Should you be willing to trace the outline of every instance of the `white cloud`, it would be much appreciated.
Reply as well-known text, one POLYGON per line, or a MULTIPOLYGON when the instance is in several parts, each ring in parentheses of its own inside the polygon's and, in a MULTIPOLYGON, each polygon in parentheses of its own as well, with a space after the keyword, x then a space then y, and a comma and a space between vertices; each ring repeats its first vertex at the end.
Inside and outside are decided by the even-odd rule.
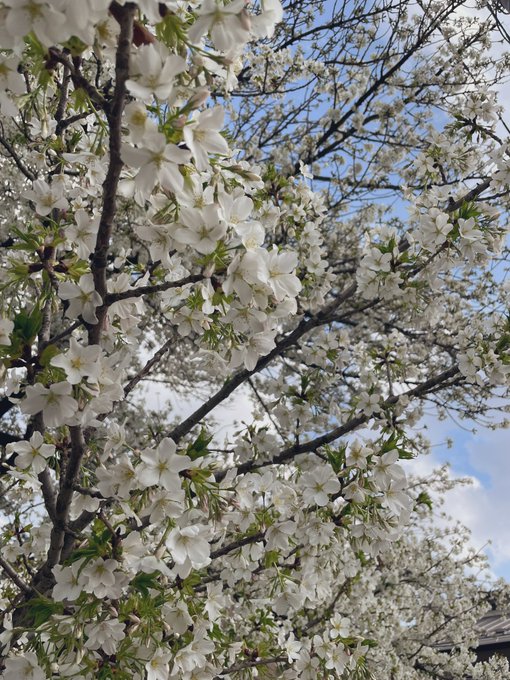
POLYGON ((464 431, 455 428, 450 424, 431 420, 427 422, 430 438, 435 441, 443 441, 447 437, 454 438, 454 446, 450 449, 443 447, 433 447, 431 455, 419 457, 408 464, 408 470, 414 474, 425 475, 446 462, 452 462, 451 477, 469 477, 471 485, 458 486, 444 495, 442 509, 449 515, 459 520, 472 531, 472 545, 478 549, 484 548, 489 557, 492 569, 496 575, 503 576, 510 580, 510 482, 510 431, 501 429, 494 431, 480 428, 475 434, 468 434, 464 431))

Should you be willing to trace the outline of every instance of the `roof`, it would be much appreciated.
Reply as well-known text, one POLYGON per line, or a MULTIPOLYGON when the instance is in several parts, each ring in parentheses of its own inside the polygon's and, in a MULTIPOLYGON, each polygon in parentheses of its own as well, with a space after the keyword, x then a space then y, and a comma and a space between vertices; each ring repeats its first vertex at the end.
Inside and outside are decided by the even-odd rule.
MULTIPOLYGON (((485 648, 490 648, 494 645, 510 644, 510 612, 499 610, 493 610, 482 617, 476 624, 476 630, 478 634, 478 642, 476 649, 481 651, 485 648)), ((454 645, 451 640, 443 640, 434 646, 439 651, 450 651, 454 645)))
POLYGON ((493 610, 479 620, 476 627, 479 634, 479 642, 478 647, 506 642, 510 642, 510 612, 505 612, 498 610, 493 610))

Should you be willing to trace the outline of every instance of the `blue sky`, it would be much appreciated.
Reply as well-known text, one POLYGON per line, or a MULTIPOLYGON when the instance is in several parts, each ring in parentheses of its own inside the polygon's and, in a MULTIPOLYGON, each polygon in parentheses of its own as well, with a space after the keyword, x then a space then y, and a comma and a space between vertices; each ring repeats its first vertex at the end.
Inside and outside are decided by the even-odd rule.
POLYGON ((489 558, 493 573, 510 581, 510 432, 505 429, 492 430, 478 426, 475 433, 466 431, 451 421, 439 421, 429 417, 425 422, 428 436, 433 446, 430 454, 421 456, 410 463, 408 470, 425 474, 446 461, 451 464, 451 477, 470 477, 471 485, 458 487, 444 495, 444 511, 467 526, 472 531, 472 545, 478 549, 483 549, 489 558), (454 442, 450 449, 445 442, 449 436, 454 442))

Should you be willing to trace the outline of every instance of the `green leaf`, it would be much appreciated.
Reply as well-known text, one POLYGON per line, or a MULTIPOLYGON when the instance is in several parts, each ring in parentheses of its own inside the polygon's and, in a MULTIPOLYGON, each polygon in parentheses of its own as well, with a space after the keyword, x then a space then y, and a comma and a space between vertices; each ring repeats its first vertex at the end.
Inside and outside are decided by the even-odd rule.
POLYGON ((189 446, 187 450, 187 454, 193 461, 199 458, 206 456, 208 453, 208 448, 207 448, 213 437, 207 435, 206 431, 203 428, 195 441, 189 446))
POLYGON ((415 458, 416 457, 414 453, 405 449, 401 448, 397 448, 398 453, 399 455, 399 459, 410 460, 415 458))
POLYGON ((337 474, 343 469, 345 462, 345 456, 347 445, 343 445, 336 450, 329 447, 326 448, 326 453, 328 460, 331 465, 333 469, 337 474))
MULTIPOLYGON (((32 231, 22 232, 16 228, 12 228, 12 232, 17 236, 19 242, 15 243, 13 246, 13 250, 20 250, 30 252, 36 252, 40 247, 40 235, 32 231)), ((16 262, 16 266, 24 265, 28 272, 28 263, 24 262, 16 262)))
POLYGON ((163 42, 168 48, 173 48, 186 39, 186 31, 183 22, 176 14, 169 12, 156 26, 156 35, 159 41, 163 42))
POLYGON ((30 313, 25 308, 25 310, 20 311, 14 320, 14 329, 13 333, 26 344, 30 345, 36 337, 42 325, 42 312, 35 306, 30 313))
POLYGON ((157 589, 159 586, 157 579, 158 577, 158 572, 148 573, 142 572, 137 574, 131 582, 133 588, 146 597, 149 595, 149 589, 157 589))
POLYGON ((59 354, 60 352, 59 348, 55 345, 51 345, 46 346, 42 352, 39 358, 39 364, 43 367, 47 367, 50 365, 51 359, 59 354))
POLYGON ((46 69, 41 69, 38 79, 38 84, 45 90, 49 84, 53 82, 54 78, 52 72, 46 69))
POLYGON ((96 557, 100 557, 102 553, 98 546, 94 545, 83 547, 84 548, 79 548, 73 552, 70 556, 68 560, 69 563, 73 563, 81 559, 86 558, 88 561, 96 557))
POLYGON ((81 87, 76 87, 73 91, 70 96, 73 101, 73 106, 78 112, 85 110, 89 107, 90 103, 90 98, 87 92, 81 87))
POLYGON ((266 568, 269 568, 277 565, 280 557, 280 552, 276 550, 271 550, 266 552, 264 558, 264 564, 266 568))
POLYGON ((30 600, 25 604, 33 619, 34 623, 34 627, 37 627, 44 623, 54 614, 59 614, 63 613, 63 604, 59 602, 55 602, 42 598, 37 597, 30 600))
POLYGON ((115 672, 114 668, 111 666, 103 663, 97 672, 97 676, 96 676, 98 680, 112 680, 119 677, 115 672))
POLYGON ((71 52, 72 56, 80 56, 88 47, 81 39, 76 36, 72 36, 69 40, 63 43, 67 49, 71 52))
POLYGON ((416 505, 423 505, 427 506, 431 511, 433 507, 433 501, 431 497, 426 491, 421 491, 416 500, 416 505))
POLYGON ((477 218, 480 216, 480 212, 479 208, 475 202, 465 202, 457 209, 456 217, 464 219, 468 219, 471 217, 477 218))

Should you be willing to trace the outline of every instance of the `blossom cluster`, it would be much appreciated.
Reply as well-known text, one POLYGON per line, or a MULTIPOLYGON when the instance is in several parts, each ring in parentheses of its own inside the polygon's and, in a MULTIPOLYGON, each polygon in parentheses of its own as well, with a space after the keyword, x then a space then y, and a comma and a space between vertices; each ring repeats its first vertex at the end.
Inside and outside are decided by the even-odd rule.
MULTIPOLYGON (((479 188, 508 189, 507 152, 491 145, 499 109, 492 90, 465 93, 464 117, 417 152, 413 167, 404 168, 409 228, 375 203, 347 210, 350 177, 335 178, 329 191, 317 191, 315 183, 329 167, 321 144, 345 143, 345 152, 373 121, 384 127, 402 108, 383 96, 369 115, 362 106, 372 86, 364 68, 354 68, 328 108, 322 103, 341 67, 285 45, 275 51, 269 44, 294 30, 283 24, 280 0, 222 1, 3 0, 0 4, 0 108, 5 121, 0 130, 8 221, 2 219, 0 352, 1 415, 12 411, 12 434, 1 432, 0 488, 6 485, 6 522, 0 525, 1 678, 131 678, 145 680, 281 677, 291 680, 366 678, 378 667, 406 679, 418 679, 412 660, 461 673, 472 669, 469 634, 445 624, 457 598, 464 562, 444 557, 441 531, 431 539, 445 564, 433 617, 401 618, 415 596, 425 600, 435 568, 435 552, 417 559, 427 544, 404 533, 432 502, 424 484, 410 483, 402 462, 426 445, 408 433, 423 412, 422 401, 442 388, 450 401, 470 409, 490 387, 508 384, 510 329, 502 312, 485 319, 484 304, 498 299, 490 285, 472 295, 470 276, 458 281, 458 272, 483 268, 504 248, 504 233, 492 203, 466 190, 483 161, 496 168, 494 179, 479 188), (300 115, 286 122, 293 136, 265 156, 263 130, 274 130, 263 112, 237 116, 233 102, 245 85, 265 90, 271 63, 276 115, 285 111, 278 80, 316 80, 320 129, 301 135, 300 115), (254 398, 253 410, 223 436, 215 409, 246 391, 254 398), (165 415, 139 387, 151 380, 171 386, 177 396, 165 415), (456 659, 435 652, 442 635, 461 635, 456 659), (263 128, 238 149, 231 131, 238 124, 263 128), (451 135, 464 128, 489 140, 482 151, 451 135), (392 573, 403 581, 400 607, 393 607, 392 573), (378 593, 384 593, 387 622, 376 617, 378 593), (403 555, 416 571, 412 579, 401 572, 403 555), (448 300, 441 306, 436 292, 444 283, 448 300)), ((350 174, 357 179, 374 161, 368 140, 350 174)), ((470 580, 466 596, 479 614, 486 603, 470 580)), ((385 150, 374 181, 381 182, 393 152, 385 150)), ((484 665, 491 680, 505 665, 484 665)), ((412 35, 412 17, 397 39, 412 35)), ((309 8, 300 20, 315 25, 309 8)), ((366 25, 355 42, 363 50, 366 25)))

